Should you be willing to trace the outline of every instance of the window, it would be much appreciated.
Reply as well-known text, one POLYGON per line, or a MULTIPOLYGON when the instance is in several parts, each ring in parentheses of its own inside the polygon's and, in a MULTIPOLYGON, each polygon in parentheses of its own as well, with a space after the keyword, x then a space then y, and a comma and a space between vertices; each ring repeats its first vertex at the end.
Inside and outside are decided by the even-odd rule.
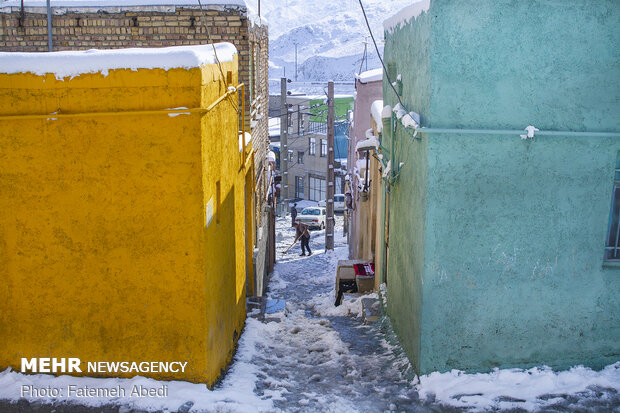
POLYGON ((298 198, 304 198, 304 177, 300 176, 296 176, 295 179, 295 197, 298 198))
POLYGON ((327 140, 321 139, 320 142, 320 157, 326 157, 327 155, 327 140))
POLYGON ((309 140, 309 155, 314 156, 316 155, 316 140, 314 137, 310 137, 309 140))
POLYGON ((288 150, 288 162, 292 163, 293 161, 293 150, 288 150))
POLYGON ((620 182, 620 153, 618 153, 616 164, 614 184, 612 194, 611 210, 610 212, 608 230, 604 259, 606 261, 620 261, 620 182))
POLYGON ((297 163, 299 164, 303 164, 304 162, 303 163, 304 152, 302 151, 298 151, 297 154, 297 163))
POLYGON ((309 180, 309 196, 310 200, 315 201, 325 200, 326 196, 326 180, 322 178, 310 177, 309 180))

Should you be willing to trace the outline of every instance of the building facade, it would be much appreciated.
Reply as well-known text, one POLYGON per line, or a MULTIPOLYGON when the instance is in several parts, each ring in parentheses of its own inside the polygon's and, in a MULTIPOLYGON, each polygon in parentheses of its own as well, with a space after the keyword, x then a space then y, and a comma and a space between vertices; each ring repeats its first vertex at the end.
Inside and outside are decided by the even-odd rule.
MULTIPOLYGON (((318 202, 326 199, 327 177, 327 125, 324 113, 328 107, 323 104, 323 100, 316 96, 287 96, 288 112, 287 139, 288 155, 289 199, 303 199, 318 202)), ((336 160, 335 187, 335 194, 342 193, 345 173, 341 168, 341 163, 336 160)), ((272 107, 279 107, 279 97, 272 97, 272 107)), ((271 139, 276 143, 280 143, 280 136, 274 134, 271 139)), ((346 144, 340 151, 344 154, 346 150, 346 144)), ((341 133, 343 141, 346 135, 341 133)), ((348 98, 344 105, 349 105, 348 98)), ((279 156, 285 156, 281 152, 279 156)))
POLYGON ((291 198, 300 198, 318 202, 326 199, 327 155, 327 124, 311 121, 310 116, 311 99, 307 97, 288 97, 287 102, 290 106, 288 142, 289 170, 289 190, 291 198))
POLYGON ((620 11, 616 1, 576 2, 521 2, 486 0, 474 3, 428 0, 417 2, 385 22, 386 37, 385 62, 389 72, 383 88, 384 102, 396 111, 385 110, 381 145, 385 147, 384 158, 393 165, 385 182, 389 208, 389 253, 387 269, 388 310, 395 329, 415 369, 419 374, 454 369, 481 371, 499 367, 525 367, 543 364, 564 369, 577 364, 598 368, 617 361, 620 354, 620 271, 617 258, 618 210, 617 180, 620 155, 620 40, 620 11))
MULTIPOLYGON (((371 191, 371 187, 381 188, 381 180, 379 173, 379 164, 375 158, 376 150, 371 147, 358 151, 358 143, 368 140, 368 136, 377 136, 382 125, 380 117, 377 122, 372 122, 371 109, 373 102, 382 99, 382 69, 376 69, 359 74, 356 79, 356 92, 352 124, 348 150, 348 160, 347 164, 351 183, 352 208, 348 214, 350 220, 349 231, 349 259, 365 259, 375 262, 375 245, 377 217, 381 217, 375 206, 377 199, 373 198, 379 190, 371 191), (370 204, 367 200, 370 193, 372 198, 370 204)), ((375 280, 379 282, 379 276, 375 280)))
MULTIPOLYGON (((243 0, 204 0, 202 9, 194 2, 175 1, 168 5, 124 5, 122 1, 99 2, 95 1, 76 2, 57 0, 51 0, 50 27, 47 22, 47 9, 38 2, 24 1, 22 10, 21 1, 14 0, 0 3, 0 51, 35 52, 50 51, 50 44, 53 51, 100 49, 113 49, 135 47, 160 47, 225 42, 233 43, 239 52, 239 81, 244 84, 245 131, 251 133, 255 152, 254 231, 257 247, 263 250, 266 246, 261 235, 267 233, 267 223, 263 219, 268 183, 268 119, 267 115, 268 99, 268 28, 265 22, 251 11, 243 0), (51 28, 51 38, 47 37, 51 28)), ((250 280, 248 287, 249 294, 261 294, 255 289, 258 279, 250 280)), ((265 271, 256 273, 256 278, 263 279, 265 271)), ((265 251, 261 251, 261 256, 266 256, 265 251)), ((257 264, 257 269, 265 266, 257 264)))
POLYGON ((21 52, 0 54, 0 156, 3 160, 0 176, 0 262, 2 302, 0 306, 0 368, 20 369, 20 357, 78 357, 84 375, 132 377, 135 373, 99 373, 86 370, 87 361, 187 361, 185 370, 177 372, 140 373, 153 378, 213 384, 231 359, 245 320, 246 278, 251 266, 252 242, 252 207, 253 168, 251 145, 239 147, 238 130, 239 116, 231 98, 237 98, 237 56, 234 46, 226 43, 217 46, 220 64, 215 63, 212 45, 134 51, 43 54, 33 57, 21 52))

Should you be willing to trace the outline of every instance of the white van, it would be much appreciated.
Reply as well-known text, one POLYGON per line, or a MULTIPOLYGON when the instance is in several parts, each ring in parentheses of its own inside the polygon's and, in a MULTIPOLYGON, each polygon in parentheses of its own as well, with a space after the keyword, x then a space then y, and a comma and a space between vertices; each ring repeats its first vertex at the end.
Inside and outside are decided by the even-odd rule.
MULTIPOLYGON (((334 196, 334 212, 344 212, 345 208, 345 198, 343 194, 337 194, 335 195, 334 196)), ((326 202, 325 200, 321 200, 318 205, 321 207, 326 207, 326 202)))

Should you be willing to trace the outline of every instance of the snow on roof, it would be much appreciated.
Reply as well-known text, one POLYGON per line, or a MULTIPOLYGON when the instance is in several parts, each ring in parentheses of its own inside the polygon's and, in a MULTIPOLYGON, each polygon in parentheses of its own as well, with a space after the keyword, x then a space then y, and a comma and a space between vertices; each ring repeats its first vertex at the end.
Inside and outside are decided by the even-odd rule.
POLYGON ((421 13, 429 10, 430 6, 430 0, 416 0, 415 2, 399 11, 398 13, 387 19, 383 23, 384 29, 387 31, 392 31, 400 26, 400 25, 416 19, 421 13))
MULTIPOLYGON (((179 46, 160 48, 137 48, 106 50, 68 51, 28 53, 16 52, 0 52, 0 73, 24 73, 29 72, 37 75, 54 74, 57 79, 70 78, 86 73, 101 73, 106 77, 109 70, 118 69, 151 69, 158 68, 166 70, 177 68, 191 69, 203 65, 216 63, 213 45, 179 46)), ((230 43, 219 43, 214 45, 217 52, 217 56, 220 61, 232 61, 237 51, 234 45, 230 43)))
POLYGON ((361 83, 367 83, 377 81, 381 81, 383 77, 383 69, 381 68, 377 68, 379 69, 375 69, 367 71, 355 76, 360 82, 361 83))
MULTIPOLYGON (((367 139, 359 141, 356 145, 355 150, 356 152, 361 151, 368 150, 372 149, 377 150, 380 145, 379 141, 378 140, 375 136, 369 135, 367 130, 367 139)), ((372 133, 372 128, 368 130, 372 133)))
POLYGON ((295 204, 296 204, 296 208, 299 212, 300 211, 308 207, 317 207, 319 203, 315 201, 307 200, 304 199, 296 202, 289 202, 289 208, 295 204))
POLYGON ((383 109, 383 100, 376 100, 372 103, 371 108, 371 114, 377 126, 377 129, 380 134, 382 131, 382 116, 381 116, 383 109))

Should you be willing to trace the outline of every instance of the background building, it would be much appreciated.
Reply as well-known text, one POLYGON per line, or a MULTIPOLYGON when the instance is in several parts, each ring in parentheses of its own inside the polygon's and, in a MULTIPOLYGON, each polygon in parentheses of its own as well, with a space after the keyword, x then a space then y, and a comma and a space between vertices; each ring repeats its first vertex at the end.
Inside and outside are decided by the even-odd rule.
MULTIPOLYGON (((290 199, 303 199, 317 202, 326 199, 327 155, 327 106, 321 96, 294 96, 287 96, 288 114, 288 162, 291 192, 290 199)), ((348 113, 352 108, 353 98, 349 96, 336 96, 335 101, 335 112, 336 116, 335 131, 335 194, 342 193, 344 186, 345 171, 348 143, 348 113)), ((280 141, 279 130, 279 114, 280 96, 271 96, 271 113, 273 124, 273 132, 270 138, 275 148, 280 141)))
MULTIPOLYGON (((381 120, 377 123, 371 124, 371 105, 376 101, 382 99, 382 79, 383 69, 376 69, 360 73, 355 80, 356 92, 353 116, 348 151, 348 171, 351 181, 352 210, 347 214, 350 221, 349 230, 349 259, 365 259, 375 262, 375 243, 377 218, 381 216, 376 209, 381 186, 380 173, 377 177, 378 169, 374 167, 379 165, 375 157, 377 151, 369 147, 367 151, 357 151, 358 143, 368 140, 367 133, 371 129, 371 136, 379 136, 377 128, 382 126, 381 120), (360 200, 360 190, 366 192, 360 200), (370 192, 372 198, 370 203, 367 196, 370 192), (372 191, 371 186, 378 189, 372 191), (376 194, 378 199, 373 199, 376 194)), ((380 277, 376 277, 377 283, 380 277)))

